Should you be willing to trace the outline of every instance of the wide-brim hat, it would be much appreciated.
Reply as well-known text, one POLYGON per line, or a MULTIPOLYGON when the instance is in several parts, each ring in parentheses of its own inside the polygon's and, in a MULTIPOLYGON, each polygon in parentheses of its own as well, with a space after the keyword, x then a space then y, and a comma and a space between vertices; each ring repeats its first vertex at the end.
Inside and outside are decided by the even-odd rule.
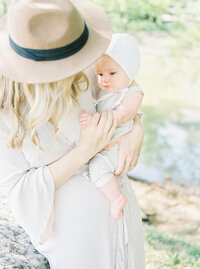
POLYGON ((45 83, 60 80, 80 72, 93 63, 102 55, 108 46, 111 38, 111 24, 107 16, 100 7, 86 0, 75 0, 71 1, 65 0, 12 0, 7 14, 0 19, 0 74, 15 81, 27 83, 45 83))

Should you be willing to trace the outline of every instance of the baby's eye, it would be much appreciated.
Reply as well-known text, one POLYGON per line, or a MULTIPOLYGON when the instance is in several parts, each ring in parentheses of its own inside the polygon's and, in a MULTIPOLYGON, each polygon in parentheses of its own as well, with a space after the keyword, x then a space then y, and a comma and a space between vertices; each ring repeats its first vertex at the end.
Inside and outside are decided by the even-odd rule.
POLYGON ((101 73, 97 74, 100 76, 103 76, 103 74, 101 73))
POLYGON ((111 72, 110 75, 112 75, 116 74, 116 72, 111 72))

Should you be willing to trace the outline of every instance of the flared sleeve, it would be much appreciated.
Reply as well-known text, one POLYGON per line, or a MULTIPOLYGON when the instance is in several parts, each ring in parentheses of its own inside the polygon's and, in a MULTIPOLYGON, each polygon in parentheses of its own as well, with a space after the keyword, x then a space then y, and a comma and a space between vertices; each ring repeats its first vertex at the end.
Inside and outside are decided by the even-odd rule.
POLYGON ((35 244, 42 244, 48 236, 53 228, 54 200, 55 186, 53 177, 48 167, 49 166, 31 167, 28 161, 26 160, 22 151, 18 149, 14 149, 7 147, 6 143, 7 139, 6 131, 6 127, 1 120, 0 122, 1 129, 0 130, 0 187, 7 199, 14 217, 18 223, 29 234, 31 241, 35 244))

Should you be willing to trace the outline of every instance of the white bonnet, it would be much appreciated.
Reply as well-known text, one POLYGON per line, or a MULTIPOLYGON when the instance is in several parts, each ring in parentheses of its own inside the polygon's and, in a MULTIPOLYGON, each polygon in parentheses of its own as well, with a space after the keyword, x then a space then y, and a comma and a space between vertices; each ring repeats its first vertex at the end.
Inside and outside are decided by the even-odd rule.
POLYGON ((127 74, 130 79, 129 85, 130 84, 131 84, 139 70, 140 60, 139 50, 134 37, 129 34, 123 33, 116 33, 118 34, 113 34, 112 37, 111 41, 105 53, 105 54, 109 55, 112 59, 118 63, 127 74))

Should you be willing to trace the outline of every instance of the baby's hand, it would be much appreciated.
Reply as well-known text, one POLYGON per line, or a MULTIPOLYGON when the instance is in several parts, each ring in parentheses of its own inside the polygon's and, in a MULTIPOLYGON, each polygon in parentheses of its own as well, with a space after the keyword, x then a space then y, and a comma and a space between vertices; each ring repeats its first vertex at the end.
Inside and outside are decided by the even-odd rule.
POLYGON ((81 128, 86 128, 89 124, 92 118, 92 115, 88 113, 84 110, 82 108, 80 118, 80 122, 81 128))

